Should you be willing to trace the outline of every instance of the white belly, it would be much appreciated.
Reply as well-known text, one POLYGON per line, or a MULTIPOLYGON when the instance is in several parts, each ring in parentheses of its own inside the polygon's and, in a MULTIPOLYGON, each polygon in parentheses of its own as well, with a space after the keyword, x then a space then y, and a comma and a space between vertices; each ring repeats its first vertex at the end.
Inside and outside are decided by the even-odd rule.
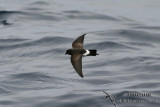
POLYGON ((89 50, 85 50, 87 51, 82 55, 86 56, 90 54, 90 51, 89 50))

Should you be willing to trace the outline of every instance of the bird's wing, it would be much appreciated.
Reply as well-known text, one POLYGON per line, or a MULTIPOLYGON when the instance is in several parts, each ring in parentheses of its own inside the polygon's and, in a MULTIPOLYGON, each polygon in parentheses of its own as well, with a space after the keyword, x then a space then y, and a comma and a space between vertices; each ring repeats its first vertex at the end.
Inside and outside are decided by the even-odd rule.
POLYGON ((84 36, 87 34, 84 34, 82 35, 75 40, 72 44, 73 49, 74 48, 77 48, 82 49, 83 47, 84 36))
POLYGON ((79 75, 80 76, 83 78, 82 67, 82 54, 75 54, 71 56, 71 62, 74 68, 79 75))

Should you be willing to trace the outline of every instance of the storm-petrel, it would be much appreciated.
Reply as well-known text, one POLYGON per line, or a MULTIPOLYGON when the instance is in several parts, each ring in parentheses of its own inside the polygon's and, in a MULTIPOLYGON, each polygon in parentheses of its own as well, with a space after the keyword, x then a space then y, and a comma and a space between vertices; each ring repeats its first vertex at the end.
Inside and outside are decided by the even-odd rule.
POLYGON ((73 66, 76 71, 79 75, 80 76, 83 78, 82 67, 82 56, 94 56, 98 55, 97 52, 98 51, 94 49, 90 50, 84 49, 83 46, 84 36, 87 34, 84 34, 82 35, 75 40, 72 44, 72 49, 68 49, 66 52, 66 54, 71 55, 71 58, 70 59, 73 66))

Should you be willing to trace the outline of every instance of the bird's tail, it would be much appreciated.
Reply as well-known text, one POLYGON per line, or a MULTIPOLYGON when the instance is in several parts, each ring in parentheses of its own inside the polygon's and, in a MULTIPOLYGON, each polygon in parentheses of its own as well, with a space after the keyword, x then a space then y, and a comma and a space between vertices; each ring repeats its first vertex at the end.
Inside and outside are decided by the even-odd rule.
POLYGON ((97 54, 97 50, 91 49, 93 50, 89 50, 90 54, 86 56, 95 56, 100 54, 97 54))

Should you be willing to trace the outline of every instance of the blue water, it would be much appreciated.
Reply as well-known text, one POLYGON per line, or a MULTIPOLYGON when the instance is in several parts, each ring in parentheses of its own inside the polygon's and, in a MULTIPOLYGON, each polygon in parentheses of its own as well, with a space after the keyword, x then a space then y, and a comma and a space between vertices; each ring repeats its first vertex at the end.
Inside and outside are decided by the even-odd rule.
POLYGON ((71 0, 67 1, 53 0, 47 0, 43 1, 37 0, 0 0, 0 107, 115 107, 102 91, 105 91, 113 97, 118 107, 159 107, 160 103, 160 22, 160 1, 158 0, 104 0, 71 0), (79 77, 77 73, 74 70, 70 62, 70 56, 65 55, 65 51, 70 48, 72 43, 76 38, 85 33, 87 33, 84 40, 84 48, 89 49, 97 49, 99 55, 95 57, 83 57, 83 70, 84 78, 79 77), (129 93, 147 93, 152 95, 150 96, 128 96, 129 93), (124 99, 137 100, 137 101, 148 100, 145 102, 131 102, 127 101, 121 102, 119 101, 124 99), (148 101, 152 99, 152 103, 148 101))

